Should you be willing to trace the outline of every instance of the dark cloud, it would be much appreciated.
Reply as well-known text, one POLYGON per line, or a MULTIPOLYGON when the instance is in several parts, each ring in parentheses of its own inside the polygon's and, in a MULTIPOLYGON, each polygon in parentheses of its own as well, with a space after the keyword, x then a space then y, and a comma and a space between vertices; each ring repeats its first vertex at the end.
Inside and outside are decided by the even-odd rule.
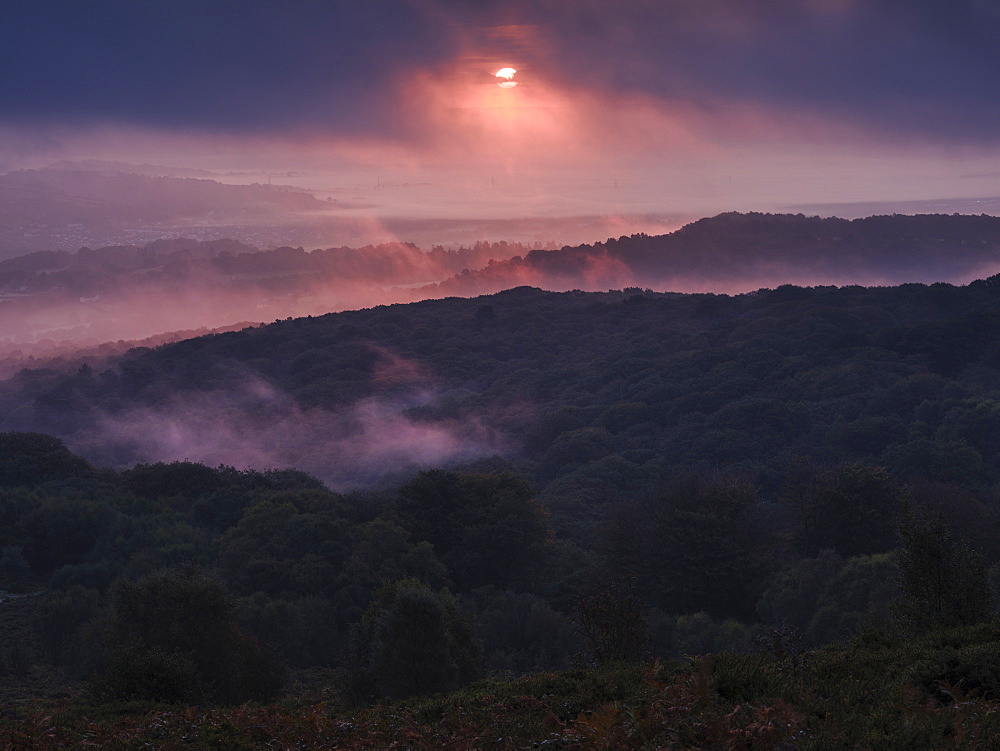
POLYGON ((643 2, 621 4, 583 1, 576 3, 552 3, 544 21, 553 29, 551 61, 567 82, 585 80, 603 88, 687 101, 710 109, 737 102, 846 119, 880 130, 930 136, 985 139, 995 138, 1000 120, 1000 101, 995 94, 995 78, 1000 66, 1000 5, 966 0, 842 0, 723 0, 643 2))
POLYGON ((995 3, 984 0, 607 0, 463 1, 261 0, 16 0, 5 7, 5 27, 11 31, 0 53, 0 118, 9 122, 120 122, 161 127, 246 131, 325 128, 341 133, 403 134, 407 130, 397 94, 409 71, 434 70, 464 55, 501 56, 509 50, 529 68, 564 86, 681 101, 724 116, 727 104, 754 104, 781 112, 798 111, 861 124, 875 131, 947 140, 993 140, 1000 131, 1000 101, 995 93, 995 76, 1000 67, 1000 14, 995 3), (510 24, 535 30, 521 45, 495 29, 510 24))
POLYGON ((0 95, 5 119, 42 119, 63 123, 74 120, 115 122, 216 129, 260 130, 329 124, 350 130, 367 129, 380 124, 390 131, 395 124, 381 116, 391 112, 392 80, 402 63, 420 67, 450 53, 447 35, 428 13, 415 10, 409 3, 345 0, 266 0, 18 0, 4 11, 7 30, 17 30, 0 50, 0 95))

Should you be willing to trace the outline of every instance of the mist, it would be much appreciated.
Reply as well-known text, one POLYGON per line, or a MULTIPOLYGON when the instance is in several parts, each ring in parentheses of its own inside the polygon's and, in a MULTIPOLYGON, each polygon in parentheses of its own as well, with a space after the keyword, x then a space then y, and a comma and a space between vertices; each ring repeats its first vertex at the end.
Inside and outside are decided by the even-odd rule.
POLYGON ((65 437, 67 445, 97 465, 124 468, 139 463, 188 461, 241 468, 293 468, 308 472, 334 489, 379 485, 430 467, 450 466, 508 451, 504 437, 481 419, 421 419, 416 413, 440 396, 432 374, 386 350, 378 349, 379 363, 371 377, 381 385, 379 395, 364 398, 337 409, 304 408, 286 394, 252 374, 236 387, 198 392, 172 392, 157 405, 97 414, 93 426, 65 437))
POLYGON ((231 240, 205 242, 177 240, 131 246, 88 249, 73 253, 38 253, 0 262, 0 354, 53 355, 105 342, 140 339, 169 332, 247 324, 418 299, 424 295, 415 289, 448 278, 466 268, 475 268, 544 246, 481 242, 452 252, 440 247, 424 251, 412 245, 392 243, 356 248, 340 247, 307 253, 304 249, 287 247, 264 251, 231 240))
POLYGON ((225 327, 241 327, 288 318, 451 296, 480 296, 523 285, 556 291, 646 288, 658 291, 738 293, 782 285, 882 285, 945 282, 962 284, 1000 272, 1000 220, 988 216, 901 215, 852 220, 786 215, 728 213, 694 222, 665 235, 638 233, 596 243, 560 247, 553 243, 480 242, 450 250, 437 246, 427 249, 397 242, 356 248, 340 247, 308 252, 301 248, 283 247, 264 251, 232 241, 179 240, 58 254, 41 253, 1 262, 0 367, 9 374, 40 359, 102 353, 101 342, 116 342, 115 352, 125 351, 128 342, 149 346, 225 327))

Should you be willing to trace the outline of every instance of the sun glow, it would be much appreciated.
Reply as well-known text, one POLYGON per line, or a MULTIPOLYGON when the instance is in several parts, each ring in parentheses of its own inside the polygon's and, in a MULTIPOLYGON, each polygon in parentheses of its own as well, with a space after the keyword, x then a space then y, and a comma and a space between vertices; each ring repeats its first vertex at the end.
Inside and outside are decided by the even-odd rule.
POLYGON ((495 77, 498 79, 498 85, 502 88, 512 88, 517 86, 518 82, 513 80, 514 75, 517 73, 517 70, 511 67, 503 67, 495 73, 495 77))

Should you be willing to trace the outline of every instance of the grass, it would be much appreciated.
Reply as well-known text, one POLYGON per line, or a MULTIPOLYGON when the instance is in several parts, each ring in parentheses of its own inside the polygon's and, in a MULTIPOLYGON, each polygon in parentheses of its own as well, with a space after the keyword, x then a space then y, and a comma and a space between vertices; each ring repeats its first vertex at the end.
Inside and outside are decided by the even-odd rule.
POLYGON ((0 747, 40 749, 87 745, 110 749, 159 748, 242 749, 246 748, 593 749, 716 748, 720 749, 941 748, 987 748, 1000 734, 1000 630, 990 625, 911 638, 875 632, 848 643, 801 654, 719 654, 678 663, 643 665, 622 664, 533 675, 509 681, 483 680, 455 693, 353 710, 333 692, 287 699, 272 705, 225 708, 175 707, 131 704, 90 706, 77 700, 20 707, 0 721, 0 747))

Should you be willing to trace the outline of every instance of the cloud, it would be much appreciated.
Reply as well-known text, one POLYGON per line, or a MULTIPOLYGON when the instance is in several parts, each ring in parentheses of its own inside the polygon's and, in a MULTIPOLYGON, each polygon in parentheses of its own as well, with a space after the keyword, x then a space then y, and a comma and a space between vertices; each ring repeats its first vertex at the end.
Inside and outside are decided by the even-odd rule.
POLYGON ((219 175, 250 171, 259 182, 270 172, 302 171, 302 187, 358 198, 348 212, 389 219, 565 216, 784 210, 791 205, 993 197, 993 182, 958 181, 957 174, 990 171, 1000 162, 1000 104, 991 75, 1000 67, 1000 11, 987 0, 538 0, 299 0, 235 3, 103 0, 82 4, 68 0, 16 1, 4 21, 21 32, 0 50, 0 107, 0 168, 39 167, 57 159, 82 157, 205 168, 219 175), (492 74, 508 64, 518 70, 518 87, 500 90, 492 74), (420 190, 381 190, 387 182, 421 184, 420 190))
POLYGON ((8 120, 37 119, 48 122, 116 123, 199 130, 255 132, 331 123, 339 130, 393 130, 393 122, 380 117, 392 92, 387 84, 403 59, 420 66, 448 52, 448 40, 427 24, 429 19, 407 3, 371 3, 349 0, 333 3, 316 0, 291 0, 287 2, 206 3, 199 0, 100 0, 94 4, 66 0, 42 0, 38 2, 17 2, 6 10, 8 28, 20 30, 0 51, 0 69, 16 74, 3 76, 0 88, 8 120))
POLYGON ((1000 117, 992 77, 1000 62, 1000 14, 991 3, 974 0, 866 0, 660 0, 548 0, 543 2, 398 0, 391 2, 292 0, 286 2, 206 3, 196 0, 102 1, 36 0, 5 8, 5 25, 19 30, 0 50, 0 88, 6 124, 115 124, 171 130, 234 133, 324 132, 341 136, 408 140, 415 122, 407 99, 416 80, 450 75, 457 63, 476 65, 510 64, 567 96, 624 102, 653 102, 669 110, 685 107, 726 120, 734 107, 846 121, 880 134, 903 134, 932 140, 995 140, 1000 117))

